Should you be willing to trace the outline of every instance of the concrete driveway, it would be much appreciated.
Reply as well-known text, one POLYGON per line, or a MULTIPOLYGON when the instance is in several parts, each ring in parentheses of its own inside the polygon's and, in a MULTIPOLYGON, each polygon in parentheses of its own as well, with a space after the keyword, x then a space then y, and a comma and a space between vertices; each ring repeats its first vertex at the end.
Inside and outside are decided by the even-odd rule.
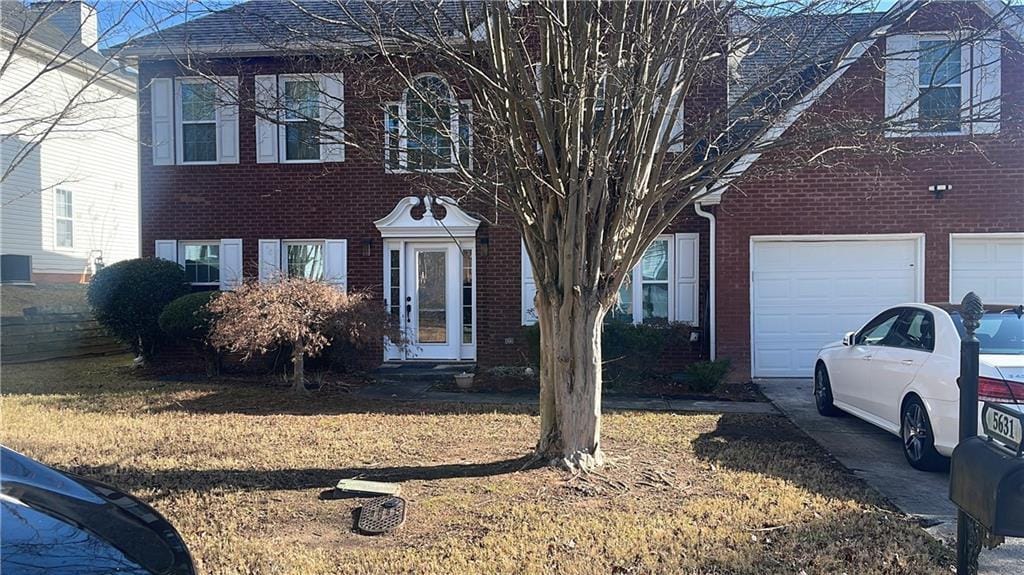
MULTIPOLYGON (((918 471, 909 466, 903 456, 899 438, 852 416, 833 418, 822 417, 817 413, 813 399, 813 382, 808 379, 756 380, 759 387, 775 406, 845 466, 886 497, 906 514, 920 518, 922 523, 931 534, 949 542, 955 541, 955 507, 948 499, 949 473, 930 473, 918 471)), ((979 574, 1024 574, 1024 539, 1007 539, 1005 544, 993 550, 983 550, 979 562, 979 574)))

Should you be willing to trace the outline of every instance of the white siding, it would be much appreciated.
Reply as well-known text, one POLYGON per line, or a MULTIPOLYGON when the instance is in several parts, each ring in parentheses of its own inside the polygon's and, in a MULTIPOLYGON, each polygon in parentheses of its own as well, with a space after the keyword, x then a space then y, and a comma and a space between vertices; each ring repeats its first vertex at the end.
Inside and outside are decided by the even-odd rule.
MULTIPOLYGON (((0 249, 4 253, 32 255, 35 273, 57 273, 80 274, 91 271, 91 252, 100 249, 106 264, 139 256, 137 114, 135 89, 107 82, 86 88, 71 122, 54 132, 0 184, 0 249), (74 191, 74 248, 55 249, 53 191, 57 186, 74 191)), ((66 67, 42 76, 12 102, 0 108, 0 118, 4 122, 58 112, 85 81, 79 73, 66 67)), ((25 54, 14 58, 0 85, 0 101, 33 80, 42 66, 37 56, 25 54)), ((22 147, 24 140, 10 138, 3 141, 0 170, 4 169, 22 147)), ((0 62, 7 57, 7 50, 0 48, 0 62)))

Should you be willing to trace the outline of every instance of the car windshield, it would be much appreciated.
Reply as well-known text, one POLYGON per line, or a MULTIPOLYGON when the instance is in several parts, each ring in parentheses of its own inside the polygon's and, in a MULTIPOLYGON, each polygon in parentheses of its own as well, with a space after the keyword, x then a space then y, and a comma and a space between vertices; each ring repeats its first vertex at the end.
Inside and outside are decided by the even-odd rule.
MULTIPOLYGON (((1017 314, 1017 308, 1000 311, 986 311, 982 318, 976 331, 976 335, 980 343, 980 352, 984 354, 1019 355, 1024 355, 1024 317, 1017 314)), ((950 314, 961 337, 965 334, 962 319, 959 313, 954 311, 950 314)))

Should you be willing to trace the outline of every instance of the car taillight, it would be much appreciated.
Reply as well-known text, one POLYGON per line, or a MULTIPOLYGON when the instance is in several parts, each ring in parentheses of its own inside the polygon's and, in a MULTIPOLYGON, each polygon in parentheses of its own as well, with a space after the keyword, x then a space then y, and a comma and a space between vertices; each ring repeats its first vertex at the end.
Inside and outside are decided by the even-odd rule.
POLYGON ((1024 383, 986 377, 978 377, 978 390, 979 400, 1000 403, 1024 404, 1024 383))

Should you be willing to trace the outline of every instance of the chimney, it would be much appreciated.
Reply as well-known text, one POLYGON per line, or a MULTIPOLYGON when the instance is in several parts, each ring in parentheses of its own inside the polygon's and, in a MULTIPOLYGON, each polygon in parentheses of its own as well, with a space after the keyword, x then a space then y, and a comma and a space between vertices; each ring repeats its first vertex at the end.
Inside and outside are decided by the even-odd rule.
POLYGON ((30 10, 42 14, 41 20, 57 28, 68 37, 84 45, 98 51, 98 20, 95 8, 87 2, 76 0, 55 0, 31 3, 30 10))

